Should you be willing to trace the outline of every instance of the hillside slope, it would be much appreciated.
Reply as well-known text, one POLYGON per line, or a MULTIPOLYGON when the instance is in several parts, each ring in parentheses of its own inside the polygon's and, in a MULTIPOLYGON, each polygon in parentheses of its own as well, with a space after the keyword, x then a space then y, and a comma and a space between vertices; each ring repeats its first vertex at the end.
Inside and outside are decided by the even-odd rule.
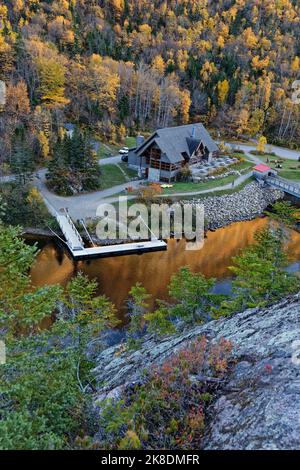
POLYGON ((121 142, 127 133, 198 121, 235 137, 265 134, 271 141, 299 147, 299 106, 293 100, 293 82, 299 78, 300 61, 299 40, 300 9, 298 0, 247 0, 208 0, 200 2, 196 0, 76 0, 20 1, 4 0, 0 7, 0 77, 7 85, 6 106, 0 116, 0 141, 3 159, 8 161, 12 151, 18 148, 18 131, 22 128, 28 151, 34 152, 34 161, 48 160, 60 129, 67 122, 77 123, 105 140, 121 142))
POLYGON ((117 397, 125 386, 140 379, 142 372, 152 364, 161 362, 176 351, 181 349, 193 338, 204 335, 213 341, 222 337, 231 340, 234 345, 234 365, 219 396, 210 409, 210 421, 208 425, 203 447, 207 449, 300 449, 300 404, 299 400, 300 382, 300 366, 295 359, 297 355, 292 346, 294 342, 300 340, 300 294, 262 310, 248 310, 231 318, 212 322, 206 325, 187 330, 183 334, 157 342, 150 338, 143 346, 141 350, 116 355, 118 348, 114 347, 106 350, 98 358, 98 367, 94 370, 99 384, 106 384, 105 388, 99 386, 98 401, 107 396, 117 397))

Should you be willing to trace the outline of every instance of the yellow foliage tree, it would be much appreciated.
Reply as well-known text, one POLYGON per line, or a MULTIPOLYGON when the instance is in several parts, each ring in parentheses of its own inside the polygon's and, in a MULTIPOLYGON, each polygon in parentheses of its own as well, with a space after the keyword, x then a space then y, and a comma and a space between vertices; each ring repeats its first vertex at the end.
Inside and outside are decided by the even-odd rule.
POLYGON ((228 80, 224 79, 223 81, 219 81, 217 85, 218 99, 219 104, 222 105, 225 103, 228 97, 229 90, 230 88, 228 80))
POLYGON ((39 146, 40 144, 41 155, 44 160, 48 160, 50 151, 49 142, 48 138, 47 137, 43 131, 39 131, 38 136, 39 146))
POLYGON ((208 82, 212 74, 217 72, 217 69, 214 63, 212 63, 207 60, 206 60, 202 67, 201 72, 201 77, 204 82, 208 82))
POLYGON ((265 153, 267 142, 267 141, 266 137, 262 136, 261 136, 258 141, 257 146, 257 151, 261 153, 265 153))
POLYGON ((155 56, 152 62, 152 66, 153 70, 157 71, 159 74, 163 75, 165 70, 165 63, 161 55, 156 55, 158 56, 155 56))
POLYGON ((292 60, 291 67, 292 72, 297 73, 299 72, 300 68, 300 58, 297 56, 292 60))
POLYGON ((258 56, 254 56, 252 60, 252 67, 256 70, 262 70, 267 69, 270 64, 270 59, 267 55, 266 57, 262 59, 258 56))
POLYGON ((181 93, 181 109, 180 107, 181 113, 181 119, 183 124, 187 124, 189 121, 189 113, 191 105, 191 101, 190 92, 187 90, 183 90, 181 93))
POLYGON ((41 195, 37 189, 36 188, 32 188, 29 193, 27 197, 27 202, 32 206, 39 205, 43 203, 43 200, 41 195))

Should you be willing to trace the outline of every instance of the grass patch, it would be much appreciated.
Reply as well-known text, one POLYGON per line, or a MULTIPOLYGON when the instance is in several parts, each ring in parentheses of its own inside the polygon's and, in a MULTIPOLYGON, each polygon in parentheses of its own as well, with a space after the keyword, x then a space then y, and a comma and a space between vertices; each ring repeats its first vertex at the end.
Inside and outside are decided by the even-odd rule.
POLYGON ((250 170, 251 169, 255 166, 254 163, 248 160, 244 160, 246 161, 240 161, 242 162, 238 163, 232 167, 230 168, 234 170, 240 171, 248 169, 250 170))
MULTIPOLYGON (((226 177, 218 179, 205 181, 197 183, 189 182, 182 182, 174 183, 174 187, 172 188, 165 189, 163 193, 165 195, 170 195, 179 192, 193 192, 202 191, 216 187, 226 185, 232 183, 236 179, 236 175, 231 175, 226 177)), ((247 170, 253 168, 253 163, 247 160, 245 160, 240 162, 233 166, 227 168, 226 171, 234 170, 238 171, 247 170)))
POLYGON ((127 163, 123 162, 122 162, 118 164, 123 170, 127 175, 130 180, 137 178, 138 174, 139 173, 135 170, 131 168, 129 168, 127 163))
POLYGON ((109 157, 118 155, 121 148, 125 146, 125 147, 132 148, 136 146, 136 138, 131 136, 127 136, 129 137, 126 137, 123 143, 109 144, 100 143, 100 147, 98 153, 99 158, 107 158, 109 157))
MULTIPOLYGON (((233 188, 227 189, 222 189, 210 192, 211 193, 205 194, 199 194, 199 196, 197 196, 197 199, 205 199, 211 197, 217 196, 230 195, 236 193, 240 191, 249 184, 256 180, 252 177, 250 177, 241 184, 233 188)), ((178 199, 175 195, 175 197, 171 199, 174 199, 174 201, 179 200, 190 200, 192 196, 188 196, 178 197, 178 199)))
POLYGON ((136 138, 131 136, 129 136, 125 138, 125 141, 124 146, 128 147, 129 148, 134 148, 136 145, 136 138))
POLYGON ((280 177, 293 181, 300 181, 300 169, 298 170, 287 170, 279 171, 279 173, 278 173, 280 177))
POLYGON ((123 162, 117 164, 119 165, 114 164, 110 164, 101 166, 101 181, 100 185, 101 189, 107 189, 119 185, 126 183, 130 186, 130 181, 137 177, 137 173, 135 170, 128 168, 127 164, 123 162), (121 168, 123 171, 122 173, 121 168))
POLYGON ((107 144, 105 144, 105 145, 101 143, 98 152, 98 157, 101 158, 107 158, 113 156, 115 156, 118 152, 117 148, 111 145, 107 144))
POLYGON ((272 168, 277 171, 279 176, 286 179, 293 181, 300 181, 300 163, 294 160, 277 158, 271 155, 263 155, 265 156, 260 156, 261 160, 272 168), (280 162, 282 169, 276 168, 276 163, 274 163, 275 160, 280 162))
POLYGON ((216 187, 226 185, 232 183, 237 177, 233 175, 220 179, 212 180, 205 182, 196 183, 190 182, 182 182, 174 183, 173 188, 164 189, 163 194, 166 195, 171 195, 175 193, 192 192, 202 191, 216 187))
POLYGON ((106 189, 110 188, 114 186, 120 185, 125 183, 128 182, 125 176, 117 165, 112 164, 110 165, 103 165, 101 168, 101 189, 106 189))
MULTIPOLYGON (((221 189, 204 194, 194 195, 199 199, 204 199, 210 197, 226 195, 237 193, 245 187, 252 182, 256 181, 252 176, 239 185, 229 189, 221 189)), ((172 196, 170 193, 170 199, 175 202, 179 200, 190 200, 193 196, 172 196)), ((136 202, 136 197, 133 199, 129 199, 127 202, 129 207, 136 202)), ((119 192, 108 198, 121 196, 125 196, 123 192, 119 192)), ((114 202, 116 203, 111 203, 117 207, 118 207, 118 202, 114 202)), ((205 188, 202 187, 202 190, 205 190, 205 188)), ((133 196, 137 196, 134 193, 133 196)), ((166 194, 166 199, 168 196, 166 194)), ((159 197, 158 200, 159 202, 159 197)))

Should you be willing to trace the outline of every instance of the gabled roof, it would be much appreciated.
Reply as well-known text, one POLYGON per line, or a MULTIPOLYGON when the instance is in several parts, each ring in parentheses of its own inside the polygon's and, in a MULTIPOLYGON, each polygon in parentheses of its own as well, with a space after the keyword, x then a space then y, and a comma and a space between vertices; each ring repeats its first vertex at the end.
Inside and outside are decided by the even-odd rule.
POLYGON ((76 130, 75 129, 75 125, 71 123, 65 123, 64 128, 68 131, 76 130))
POLYGON ((189 125, 159 129, 136 149, 136 152, 139 156, 148 146, 154 142, 158 145, 162 152, 165 153, 168 159, 172 163, 176 163, 184 160, 183 154, 192 155, 201 142, 207 148, 209 152, 214 152, 218 151, 218 147, 213 140, 202 124, 198 123, 189 125))
POLYGON ((187 138, 187 142, 189 150, 189 156, 193 155, 193 154, 198 148, 201 142, 201 141, 194 138, 187 138))
POLYGON ((260 164, 254 167, 254 169, 255 171, 263 173, 269 171, 273 170, 272 169, 272 168, 264 164, 260 164))

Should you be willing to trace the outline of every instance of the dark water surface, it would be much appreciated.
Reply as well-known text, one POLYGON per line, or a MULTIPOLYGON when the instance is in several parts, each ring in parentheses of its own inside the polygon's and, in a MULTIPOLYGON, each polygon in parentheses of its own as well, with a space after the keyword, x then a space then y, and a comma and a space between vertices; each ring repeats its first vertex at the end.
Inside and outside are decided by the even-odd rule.
MULTIPOLYGON (((111 299, 119 310, 119 315, 123 318, 125 304, 130 288, 137 282, 141 282, 144 286, 153 296, 153 304, 155 299, 167 299, 167 287, 171 277, 181 266, 189 266, 192 271, 200 272, 209 277, 214 277, 218 279, 217 292, 224 293, 230 292, 230 272, 227 267, 230 266, 232 257, 238 254, 240 250, 252 243, 255 231, 266 226, 268 222, 267 218, 260 218, 252 221, 235 223, 230 226, 208 233, 202 251, 185 251, 185 241, 169 240, 168 245, 168 250, 164 252, 148 253, 143 254, 74 262, 65 250, 53 241, 45 240, 39 240, 40 252, 31 273, 34 285, 39 286, 56 283, 64 285, 75 275, 81 271, 99 283, 99 291, 111 299)), ((292 231, 287 248, 290 260, 290 271, 298 271, 300 267, 300 233, 292 231)))

